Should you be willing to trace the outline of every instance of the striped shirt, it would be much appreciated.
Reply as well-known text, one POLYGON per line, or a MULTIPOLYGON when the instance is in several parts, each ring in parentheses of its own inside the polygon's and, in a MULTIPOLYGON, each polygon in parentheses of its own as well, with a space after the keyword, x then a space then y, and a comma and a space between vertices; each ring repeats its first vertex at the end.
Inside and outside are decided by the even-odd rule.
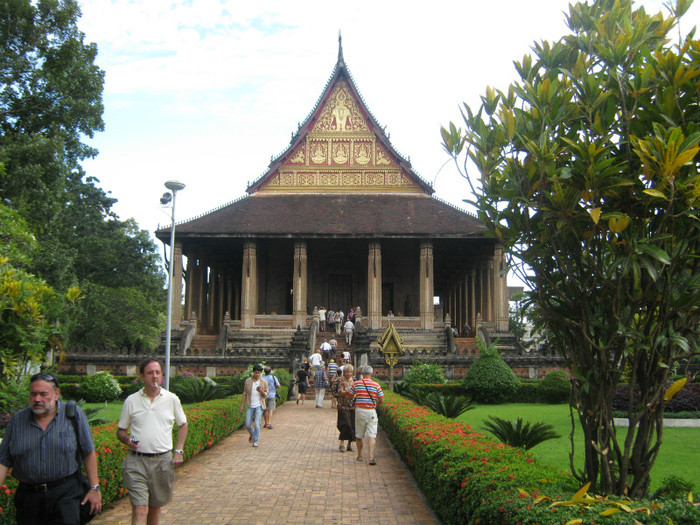
POLYGON ((328 369, 329 377, 332 379, 337 373, 338 367, 336 363, 332 362, 328 364, 328 369))
MULTIPOLYGON (((0 449, 0 464, 12 468, 13 477, 23 483, 40 484, 57 480, 68 476, 76 472, 79 466, 76 460, 76 452, 77 448, 75 432, 71 420, 65 416, 65 403, 57 402, 57 414, 44 431, 35 421, 29 407, 15 413, 8 425, 0 449)), ((95 450, 87 417, 80 407, 76 407, 76 421, 80 439, 82 457, 95 450)))
POLYGON ((349 392, 351 394, 355 396, 355 408, 372 409, 376 408, 378 398, 383 398, 384 395, 380 385, 371 379, 362 379, 354 382, 354 383, 349 392))

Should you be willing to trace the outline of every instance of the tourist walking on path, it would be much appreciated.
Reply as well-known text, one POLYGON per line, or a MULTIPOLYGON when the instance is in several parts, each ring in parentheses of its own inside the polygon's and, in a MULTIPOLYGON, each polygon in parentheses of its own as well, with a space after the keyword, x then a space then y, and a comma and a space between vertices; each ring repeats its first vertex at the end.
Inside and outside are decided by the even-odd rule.
POLYGON ((12 468, 12 476, 20 482, 14 497, 17 523, 22 524, 41 525, 51 523, 79 524, 80 519, 80 504, 87 504, 94 515, 101 510, 101 494, 98 479, 97 460, 88 420, 81 408, 76 407, 73 421, 66 414, 66 404, 59 401, 60 393, 58 380, 53 374, 41 372, 30 377, 29 396, 29 406, 15 413, 8 424, 0 448, 0 486, 12 468), (85 494, 79 479, 80 468, 79 457, 84 461, 91 489, 85 494))
POLYGON ((301 403, 303 406, 306 395, 307 390, 310 386, 309 379, 310 375, 309 370, 309 363, 303 363, 302 366, 296 375, 297 381, 297 397, 296 404, 298 404, 301 399, 301 403))
POLYGON ((276 408, 276 390, 281 386, 278 379, 273 375, 270 367, 266 367, 264 370, 265 374, 263 377, 268 384, 268 394, 266 398, 266 405, 264 415, 265 425, 264 423, 264 428, 273 429, 271 422, 273 414, 276 408))
POLYGON ((328 386, 328 378, 322 362, 321 366, 317 367, 314 378, 315 382, 315 394, 316 408, 323 408, 323 402, 325 395, 325 391, 328 386))
POLYGON ((347 345, 351 345, 352 344, 352 340, 354 329, 354 325, 352 321, 348 320, 347 319, 344 326, 345 338, 347 345))
MULTIPOLYGON (((329 385, 329 388, 331 388, 338 373, 338 366, 334 359, 330 359, 327 369, 329 385)), ((331 400, 331 408, 336 408, 336 398, 334 395, 331 400)))
POLYGON ((354 383, 353 374, 354 371, 352 365, 344 365, 343 373, 334 379, 332 390, 333 395, 337 402, 337 428, 339 432, 339 452, 352 451, 352 442, 355 442, 355 403, 354 398, 350 391, 354 383), (347 440, 347 447, 343 444, 347 440))
POLYGON ((154 359, 147 359, 141 363, 139 369, 144 388, 128 397, 123 405, 117 431, 117 438, 130 449, 124 459, 122 467, 124 485, 128 492, 132 507, 132 525, 156 525, 160 522, 161 508, 173 499, 174 467, 183 464, 184 446, 188 431, 187 420, 178 397, 160 386, 162 379, 162 371, 160 363, 154 359), (177 446, 173 451, 172 432, 174 423, 178 425, 177 446))
POLYGON ((315 368, 319 366, 323 360, 320 349, 317 349, 309 358, 309 363, 311 367, 315 368))
POLYGON ((354 382, 349 392, 355 398, 355 424, 357 444, 357 461, 363 461, 363 440, 368 444, 369 465, 377 465, 374 454, 378 425, 378 418, 376 410, 377 405, 382 405, 384 395, 380 385, 371 379, 373 372, 373 368, 369 365, 362 367, 362 378, 354 382))
POLYGON ((244 386, 244 390, 240 408, 241 414, 245 406, 246 411, 245 420, 245 426, 250 435, 249 440, 253 447, 258 447, 258 443, 262 413, 265 408, 265 401, 268 394, 268 383, 262 377, 262 366, 258 364, 253 366, 253 376, 246 379, 244 386))
POLYGON ((327 340, 323 340, 325 341, 321 344, 320 349, 322 353, 322 358, 324 362, 328 363, 329 361, 330 356, 332 348, 333 347, 329 344, 327 340))
POLYGON ((326 310, 324 306, 321 306, 318 311, 319 317, 319 329, 322 333, 326 331, 326 310))

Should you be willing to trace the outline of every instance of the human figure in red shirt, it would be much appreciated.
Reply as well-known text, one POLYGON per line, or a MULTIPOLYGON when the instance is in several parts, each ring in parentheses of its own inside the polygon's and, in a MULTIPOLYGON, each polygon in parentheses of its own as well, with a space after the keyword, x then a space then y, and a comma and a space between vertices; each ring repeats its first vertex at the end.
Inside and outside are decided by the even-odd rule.
POLYGON ((362 378, 354 382, 348 394, 354 397, 355 401, 355 426, 358 456, 357 461, 364 461, 363 454, 363 443, 365 439, 368 445, 369 461, 369 465, 376 465, 376 461, 374 456, 374 452, 378 427, 378 417, 375 408, 383 403, 383 392, 380 385, 371 379, 373 372, 373 368, 368 365, 361 368, 362 378))

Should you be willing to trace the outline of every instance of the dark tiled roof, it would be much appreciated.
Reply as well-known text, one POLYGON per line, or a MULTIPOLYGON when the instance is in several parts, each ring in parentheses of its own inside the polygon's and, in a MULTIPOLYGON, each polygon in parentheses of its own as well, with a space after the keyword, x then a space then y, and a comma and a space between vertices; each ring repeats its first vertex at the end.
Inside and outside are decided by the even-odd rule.
MULTIPOLYGON (((287 194, 283 195, 253 194, 197 218, 176 225, 177 238, 187 238, 294 237, 345 237, 368 238, 411 237, 418 238, 463 238, 484 237, 486 227, 475 217, 449 204, 428 195, 366 194, 287 194)), ((157 230, 156 236, 165 242, 169 242, 170 227, 157 230)))

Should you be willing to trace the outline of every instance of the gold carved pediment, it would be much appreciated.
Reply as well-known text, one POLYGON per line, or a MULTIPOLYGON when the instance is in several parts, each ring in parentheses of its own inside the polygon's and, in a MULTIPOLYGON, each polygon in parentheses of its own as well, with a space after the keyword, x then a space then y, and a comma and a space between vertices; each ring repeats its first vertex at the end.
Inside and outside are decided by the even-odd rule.
POLYGON ((320 114, 317 122, 312 131, 315 132, 334 132, 338 133, 347 132, 351 132, 370 131, 367 123, 362 115, 361 111, 346 82, 343 81, 338 83, 332 92, 320 114))

